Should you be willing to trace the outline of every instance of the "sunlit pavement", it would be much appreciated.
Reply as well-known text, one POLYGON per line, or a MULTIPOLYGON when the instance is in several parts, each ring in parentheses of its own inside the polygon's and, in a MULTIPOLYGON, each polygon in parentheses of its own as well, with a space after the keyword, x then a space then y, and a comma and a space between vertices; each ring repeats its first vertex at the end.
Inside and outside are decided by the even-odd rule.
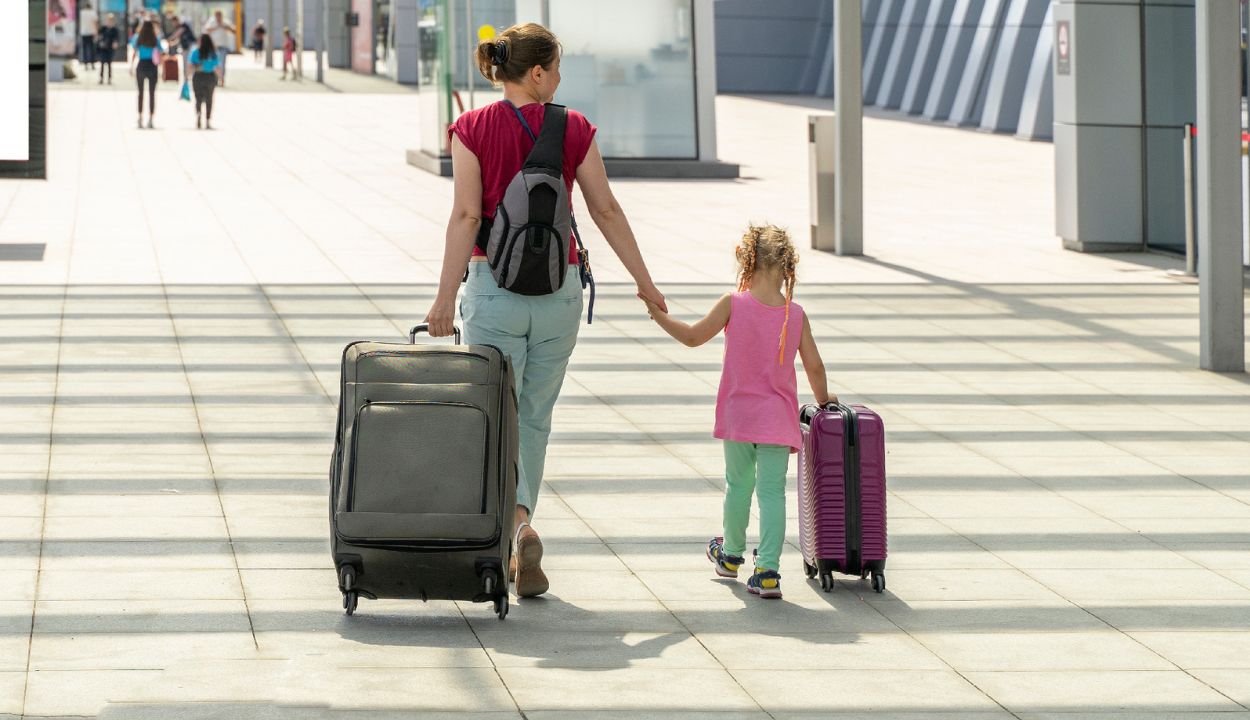
MULTIPOLYGON (((428 308, 441 254, 451 184, 404 164, 404 150, 419 146, 416 93, 373 93, 372 78, 339 92, 282 88, 241 58, 218 102, 213 131, 198 131, 174 84, 161 85, 154 131, 134 128, 134 92, 68 83, 51 92, 50 181, 0 183, 0 243, 46 244, 41 261, 0 261, 0 516, 0 717, 198 718, 827 718, 1220 718, 1250 717, 1250 382, 1197 371, 1197 289, 1164 277, 1177 261, 1159 255, 1084 256, 1063 252, 1053 234, 1051 146, 877 118, 866 122, 868 255, 858 260, 804 250, 798 298, 810 315, 837 393, 881 411, 889 431, 891 553, 883 596, 852 580, 825 594, 802 578, 792 501, 782 601, 760 601, 711 573, 702 545, 719 530, 722 458, 709 432, 722 347, 679 348, 653 326, 582 209, 601 285, 594 325, 584 326, 556 417, 548 474, 535 526, 545 537, 552 594, 519 604, 502 624, 485 605, 363 600, 357 617, 344 618, 327 548, 326 487, 341 346, 356 338, 399 338, 428 308)), ((787 224, 807 248, 806 99, 719 98, 720 156, 744 166, 738 182, 623 181, 614 185, 671 307, 685 317, 704 311, 732 283, 732 246, 748 218, 787 224)))

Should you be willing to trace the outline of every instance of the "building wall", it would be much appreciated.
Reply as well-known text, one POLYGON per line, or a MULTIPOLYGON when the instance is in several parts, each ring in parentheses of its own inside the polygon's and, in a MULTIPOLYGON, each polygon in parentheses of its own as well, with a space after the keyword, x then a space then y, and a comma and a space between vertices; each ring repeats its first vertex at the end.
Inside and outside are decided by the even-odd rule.
POLYGON ((827 53, 832 30, 832 3, 824 0, 775 0, 766 4, 755 0, 717 0, 715 7, 715 35, 718 91, 744 93, 780 93, 815 94, 819 74, 817 64, 827 53))
MULTIPOLYGON (((866 106, 900 111, 929 120, 1013 134, 1026 139, 1050 140, 1053 133, 1050 117, 1052 101, 1050 50, 1053 39, 1048 10, 1051 0, 864 0, 864 93, 866 106)), ((719 92, 833 95, 831 73, 821 71, 832 62, 832 3, 827 0, 776 0, 766 3, 749 0, 718 0, 716 4, 717 76, 719 92)))

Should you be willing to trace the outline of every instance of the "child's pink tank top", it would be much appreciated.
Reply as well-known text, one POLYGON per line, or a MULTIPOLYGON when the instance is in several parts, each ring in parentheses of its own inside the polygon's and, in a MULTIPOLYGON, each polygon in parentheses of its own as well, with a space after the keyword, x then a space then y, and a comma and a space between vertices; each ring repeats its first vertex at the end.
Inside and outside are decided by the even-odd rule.
POLYGON ((779 347, 786 310, 784 306, 774 307, 765 305, 746 291, 732 294, 731 315, 726 330, 724 365, 718 393, 714 438, 749 443, 784 445, 797 452, 801 443, 798 410, 797 385, 794 361, 800 344, 804 322, 803 309, 792 301, 784 351, 779 364, 779 347))

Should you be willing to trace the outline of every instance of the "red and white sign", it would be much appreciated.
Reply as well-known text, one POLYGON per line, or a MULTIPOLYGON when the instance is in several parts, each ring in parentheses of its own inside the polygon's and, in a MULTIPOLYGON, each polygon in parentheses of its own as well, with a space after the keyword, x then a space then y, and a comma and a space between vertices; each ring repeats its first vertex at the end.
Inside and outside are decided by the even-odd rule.
POLYGON ((1056 59, 1056 74, 1067 75, 1071 73, 1071 32, 1070 21, 1057 21, 1056 28, 1055 55, 1056 59))

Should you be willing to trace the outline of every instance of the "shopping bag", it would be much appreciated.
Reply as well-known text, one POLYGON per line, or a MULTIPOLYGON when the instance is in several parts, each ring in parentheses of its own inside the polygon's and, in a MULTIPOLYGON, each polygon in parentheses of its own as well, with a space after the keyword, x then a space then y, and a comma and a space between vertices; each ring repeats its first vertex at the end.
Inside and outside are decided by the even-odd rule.
POLYGON ((189 101, 191 100, 191 92, 189 82, 184 80, 184 81, 181 87, 180 96, 180 100, 189 101))

